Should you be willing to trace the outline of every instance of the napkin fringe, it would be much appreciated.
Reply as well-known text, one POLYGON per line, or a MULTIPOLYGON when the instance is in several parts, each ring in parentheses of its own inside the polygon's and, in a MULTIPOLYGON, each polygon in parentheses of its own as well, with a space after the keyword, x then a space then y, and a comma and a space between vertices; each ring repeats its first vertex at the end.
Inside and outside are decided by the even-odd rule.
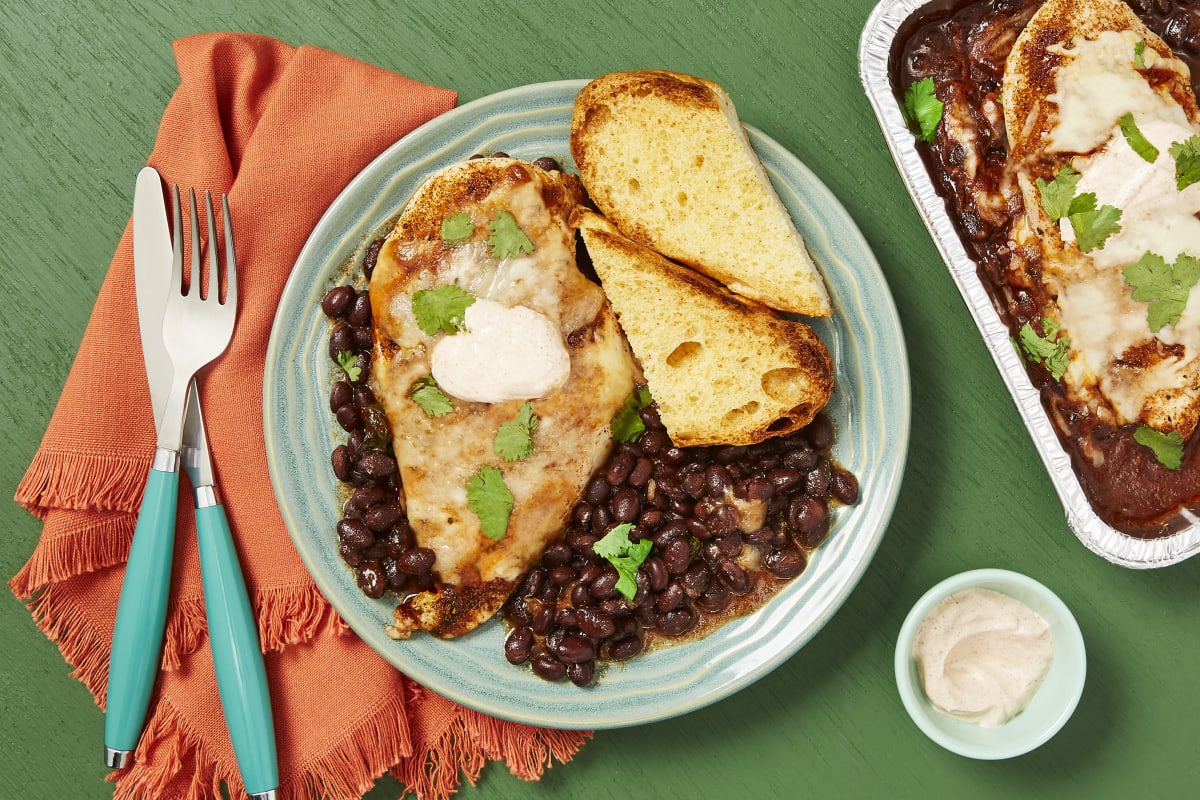
POLYGON ((451 703, 418 687, 417 691, 425 693, 428 702, 441 701, 445 706, 445 714, 451 717, 438 734, 421 744, 410 758, 398 764, 389 772, 421 800, 447 800, 456 792, 460 775, 474 786, 489 759, 503 759, 513 776, 528 781, 538 780, 555 760, 567 764, 591 736, 591 732, 545 729, 502 721, 451 703))
MULTIPOLYGON (((160 699, 144 729, 135 752, 132 767, 108 774, 107 779, 115 784, 113 795, 114 800, 158 800, 169 797, 191 800, 205 800, 222 796, 221 789, 222 778, 218 773, 217 763, 205 751, 200 738, 188 725, 184 717, 168 703, 160 699), (179 793, 185 786, 186 794, 179 793)), ((243 796, 240 776, 230 776, 226 782, 232 790, 236 786, 239 792, 230 796, 243 796)))
POLYGON ((55 643, 64 659, 72 668, 71 676, 83 683, 99 706, 103 708, 108 677, 110 644, 108 635, 98 631, 74 601, 74 596, 56 583, 41 588, 26 604, 37 626, 49 640, 55 643))
POLYGON ((16 502, 41 519, 49 508, 80 510, 109 510, 136 511, 141 502, 153 455, 124 456, 107 453, 81 453, 75 450, 54 449, 42 446, 36 453, 18 486, 15 496, 16 502))
POLYGON ((8 581, 9 588, 18 599, 29 601, 36 592, 47 586, 118 564, 124 563, 127 559, 137 519, 129 514, 107 515, 92 521, 69 536, 44 537, 39 541, 33 553, 21 570, 8 581))

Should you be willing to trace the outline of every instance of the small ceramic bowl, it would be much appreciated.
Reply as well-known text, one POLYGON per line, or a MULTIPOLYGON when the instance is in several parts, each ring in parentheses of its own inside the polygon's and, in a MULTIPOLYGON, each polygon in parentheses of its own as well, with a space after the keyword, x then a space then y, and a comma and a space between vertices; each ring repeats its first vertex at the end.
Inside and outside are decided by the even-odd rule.
POLYGON ((907 711, 919 728, 936 743, 955 753, 976 759, 993 760, 1011 758, 1033 750, 1051 738, 1070 718, 1082 693, 1086 675, 1086 653, 1080 629, 1070 610, 1054 593, 1033 579, 1014 572, 996 569, 980 569, 959 574, 943 581, 928 591, 913 607, 900 630, 895 653, 895 672, 900 695, 907 711), (1049 625, 1055 649, 1055 657, 1043 683, 1027 707, 1015 717, 999 727, 988 728, 955 719, 935 709, 926 696, 912 651, 918 627, 934 606, 951 594, 975 588, 1000 592, 1024 603, 1044 618, 1049 625))

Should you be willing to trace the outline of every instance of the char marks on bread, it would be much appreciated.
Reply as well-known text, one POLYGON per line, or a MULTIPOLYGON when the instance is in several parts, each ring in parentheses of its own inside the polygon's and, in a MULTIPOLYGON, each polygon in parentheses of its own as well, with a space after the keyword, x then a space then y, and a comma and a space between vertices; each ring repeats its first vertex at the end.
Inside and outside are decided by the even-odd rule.
POLYGON ((719 284, 623 236, 607 219, 590 212, 583 215, 579 227, 591 261, 643 371, 665 427, 675 445, 751 444, 804 427, 828 403, 833 384, 832 361, 826 348, 807 324, 782 317, 764 306, 731 293, 719 284))
POLYGON ((717 83, 660 69, 607 74, 588 83, 577 96, 571 127, 571 149, 585 189, 603 215, 627 237, 718 280, 733 291, 781 311, 816 317, 830 317, 832 308, 826 287, 789 215, 753 149, 728 95, 717 83))

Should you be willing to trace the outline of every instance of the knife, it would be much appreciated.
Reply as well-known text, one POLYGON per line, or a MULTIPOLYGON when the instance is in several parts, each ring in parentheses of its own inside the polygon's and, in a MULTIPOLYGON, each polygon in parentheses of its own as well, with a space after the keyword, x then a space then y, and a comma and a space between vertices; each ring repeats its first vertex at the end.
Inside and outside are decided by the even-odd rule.
POLYGON ((195 381, 190 388, 184 426, 182 461, 193 487, 203 587, 211 648, 221 704, 245 788, 253 800, 274 800, 279 781, 272 711, 258 631, 226 515, 217 490, 195 381))
MULTIPOLYGON (((106 700, 104 742, 106 766, 121 770, 129 765, 143 727, 160 662, 172 565, 179 476, 178 454, 158 448, 148 477, 121 589, 113 635, 106 700)), ((139 172, 135 188, 133 224, 136 299, 142 347, 156 428, 160 423, 173 375, 172 363, 162 339, 162 324, 170 283, 172 249, 167 224, 161 179, 156 171, 148 167, 139 172)))

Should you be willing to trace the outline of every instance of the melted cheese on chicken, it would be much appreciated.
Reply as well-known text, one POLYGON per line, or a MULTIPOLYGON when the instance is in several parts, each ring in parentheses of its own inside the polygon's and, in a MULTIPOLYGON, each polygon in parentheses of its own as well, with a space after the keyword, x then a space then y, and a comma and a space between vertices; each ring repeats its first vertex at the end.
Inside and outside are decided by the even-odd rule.
POLYGON ((1005 120, 1029 224, 1022 246, 1035 242, 1043 253, 1042 278, 1057 303, 1055 315, 1070 343, 1069 364, 1063 382, 1066 392, 1115 424, 1143 424, 1189 437, 1200 418, 1200 292, 1193 288, 1179 322, 1152 332, 1148 324, 1148 302, 1137 301, 1123 271, 1150 252, 1171 263, 1182 254, 1200 257, 1200 184, 1177 190, 1171 146, 1200 133, 1200 118, 1186 66, 1119 0, 1049 0, 1031 20, 1009 56, 1004 77, 1005 120), (1053 221, 1045 211, 1035 178, 1050 182, 1066 164, 1081 174, 1074 195, 1095 194, 1097 207, 1111 206, 1121 211, 1119 226, 1101 245, 1083 253, 1069 218, 1053 221), (1159 154, 1151 163, 1132 148, 1119 122, 1127 113, 1159 154))
POLYGON ((370 288, 375 330, 372 386, 388 414, 410 522, 418 544, 435 551, 436 588, 407 598, 398 608, 388 634, 398 639, 420 630, 444 637, 461 635, 492 616, 516 587, 516 582, 538 559, 546 544, 561 532, 589 477, 608 456, 612 445, 609 423, 633 388, 634 367, 631 354, 601 289, 582 275, 575 264, 573 218, 583 196, 576 178, 509 159, 476 159, 448 167, 419 188, 380 251, 370 288), (491 403, 452 398, 453 410, 441 418, 427 415, 409 394, 413 384, 431 374, 431 353, 451 334, 422 332, 413 310, 413 294, 452 284, 478 298, 512 309, 523 308, 551 322, 569 353, 570 370, 565 382, 531 401, 539 421, 534 433, 534 450, 527 458, 509 462, 493 451, 499 426, 514 419, 523 401, 515 398, 491 403), (482 533, 480 519, 469 507, 466 482, 485 465, 497 468, 515 501, 504 537, 495 541, 482 533), (489 246, 489 223, 507 210, 534 245, 533 252, 497 259, 489 246), (456 213, 469 215, 474 232, 467 242, 450 246, 441 239, 441 221, 456 213))

